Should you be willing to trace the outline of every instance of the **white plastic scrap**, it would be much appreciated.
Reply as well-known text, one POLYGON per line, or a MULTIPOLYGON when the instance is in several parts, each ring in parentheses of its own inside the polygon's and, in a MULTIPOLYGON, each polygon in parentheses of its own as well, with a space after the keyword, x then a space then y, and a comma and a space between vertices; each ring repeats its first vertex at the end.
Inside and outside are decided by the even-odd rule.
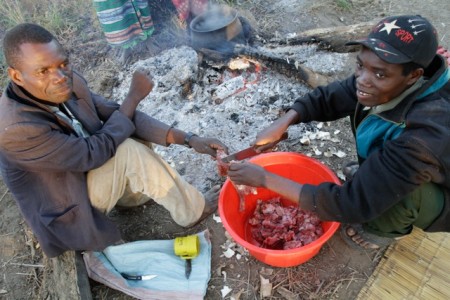
POLYGON ((217 223, 222 223, 220 216, 218 216, 215 214, 213 214, 213 220, 217 223))
POLYGON ((341 170, 338 170, 336 173, 339 179, 343 180, 344 182, 347 178, 346 177, 341 170))
POLYGON ((333 153, 334 155, 340 158, 342 158, 346 156, 346 153, 340 150, 337 150, 339 151, 333 153))
POLYGON ((334 147, 330 147, 332 148, 328 148, 326 152, 325 151, 324 156, 329 157, 333 156, 334 155, 340 158, 346 157, 346 153, 340 150, 338 150, 334 147))
POLYGON ((324 152, 324 156, 327 157, 332 157, 333 153, 332 153, 331 149, 328 149, 328 150, 324 152))
POLYGON ((223 299, 233 290, 228 287, 229 286, 224 286, 221 290, 222 299, 223 299))
POLYGON ((226 258, 230 258, 234 256, 235 255, 235 251, 234 251, 230 248, 227 249, 227 250, 223 252, 223 254, 226 258))
POLYGON ((260 289, 260 297, 262 298, 266 297, 270 297, 272 293, 272 283, 270 283, 269 279, 265 279, 264 277, 260 275, 261 282, 260 289))
POLYGON ((311 150, 313 150, 315 155, 318 156, 322 155, 322 153, 317 147, 313 147, 313 149, 311 150))
POLYGON ((320 132, 317 132, 317 138, 322 140, 326 140, 330 139, 331 136, 329 132, 322 131, 318 131, 320 132))

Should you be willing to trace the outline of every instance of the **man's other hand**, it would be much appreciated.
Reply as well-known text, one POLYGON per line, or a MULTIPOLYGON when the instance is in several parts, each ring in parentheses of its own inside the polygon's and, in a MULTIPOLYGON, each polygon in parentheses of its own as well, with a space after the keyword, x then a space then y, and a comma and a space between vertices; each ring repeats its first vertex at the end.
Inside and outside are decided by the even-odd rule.
POLYGON ((209 138, 205 137, 193 136, 190 140, 189 144, 196 152, 204 154, 208 154, 213 157, 216 157, 216 151, 218 150, 222 150, 226 153, 228 153, 228 147, 225 145, 219 140, 215 138, 209 138))
POLYGON ((141 101, 152 91, 154 84, 151 75, 141 70, 137 70, 133 73, 131 83, 127 97, 133 98, 133 99, 139 103, 141 101))
POLYGON ((140 102, 152 91, 154 84, 150 75, 145 72, 140 70, 136 70, 133 74, 129 91, 119 110, 126 115, 131 119, 133 118, 135 110, 140 102))

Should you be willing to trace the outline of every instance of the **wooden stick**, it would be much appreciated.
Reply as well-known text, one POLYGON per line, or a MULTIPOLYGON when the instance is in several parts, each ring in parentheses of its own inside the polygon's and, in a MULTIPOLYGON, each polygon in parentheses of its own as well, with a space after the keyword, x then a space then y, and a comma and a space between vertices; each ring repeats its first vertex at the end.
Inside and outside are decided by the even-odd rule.
POLYGON ((42 268, 46 267, 44 265, 40 264, 34 264, 18 263, 10 263, 10 265, 14 265, 28 267, 42 268))
POLYGON ((282 39, 271 39, 270 42, 275 43, 293 45, 313 42, 321 44, 321 47, 337 52, 343 53, 348 52, 355 51, 356 46, 345 46, 346 43, 352 40, 364 38, 369 33, 371 29, 377 22, 377 20, 371 20, 373 21, 366 22, 345 26, 340 26, 328 28, 320 28, 304 31, 297 34, 296 36, 282 39))
POLYGON ((0 199, 0 203, 9 191, 9 189, 6 189, 6 190, 0 199))

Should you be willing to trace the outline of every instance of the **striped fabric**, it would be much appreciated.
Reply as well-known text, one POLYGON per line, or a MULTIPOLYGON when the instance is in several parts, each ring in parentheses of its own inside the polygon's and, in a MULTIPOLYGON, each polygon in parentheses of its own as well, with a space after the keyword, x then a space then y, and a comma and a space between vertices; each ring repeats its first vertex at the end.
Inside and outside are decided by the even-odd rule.
MULTIPOLYGON (((108 43, 114 46, 120 46, 126 49, 134 46, 140 42, 145 40, 152 35, 155 29, 153 24, 149 2, 155 0, 93 0, 94 7, 97 13, 98 18, 108 43)), ((187 20, 190 15, 195 16, 206 10, 208 2, 208 0, 159 0, 159 4, 163 5, 164 1, 171 1, 177 10, 178 16, 181 20, 187 20)))
POLYGON ((95 9, 106 38, 107 42, 114 46, 120 46, 124 48, 129 48, 134 46, 144 40, 153 33, 154 29, 149 7, 147 0, 93 0, 95 9))

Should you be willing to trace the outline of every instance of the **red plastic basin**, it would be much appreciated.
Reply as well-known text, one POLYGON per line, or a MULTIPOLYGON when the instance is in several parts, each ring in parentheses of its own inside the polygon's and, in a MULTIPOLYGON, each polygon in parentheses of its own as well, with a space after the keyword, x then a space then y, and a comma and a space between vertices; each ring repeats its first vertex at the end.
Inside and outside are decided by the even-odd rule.
MULTIPOLYGON (((250 254, 258 260, 269 265, 279 267, 289 267, 298 265, 307 261, 316 255, 324 244, 331 238, 341 224, 337 222, 322 222, 324 233, 320 238, 310 244, 299 248, 286 250, 272 250, 259 247, 252 243, 252 238, 250 232, 250 226, 247 221, 253 214, 258 199, 267 200, 280 196, 278 194, 263 188, 257 188, 257 195, 250 194, 246 196, 245 209, 242 213, 239 210, 239 197, 230 180, 227 179, 221 190, 219 198, 219 213, 225 228, 237 243, 248 250, 250 254)), ((324 182, 332 182, 340 184, 338 177, 327 167, 318 161, 302 154, 287 152, 274 152, 259 155, 249 160, 251 162, 262 166, 269 171, 303 184, 318 184, 324 182)), ((292 205, 292 202, 282 199, 283 205, 292 205)))

